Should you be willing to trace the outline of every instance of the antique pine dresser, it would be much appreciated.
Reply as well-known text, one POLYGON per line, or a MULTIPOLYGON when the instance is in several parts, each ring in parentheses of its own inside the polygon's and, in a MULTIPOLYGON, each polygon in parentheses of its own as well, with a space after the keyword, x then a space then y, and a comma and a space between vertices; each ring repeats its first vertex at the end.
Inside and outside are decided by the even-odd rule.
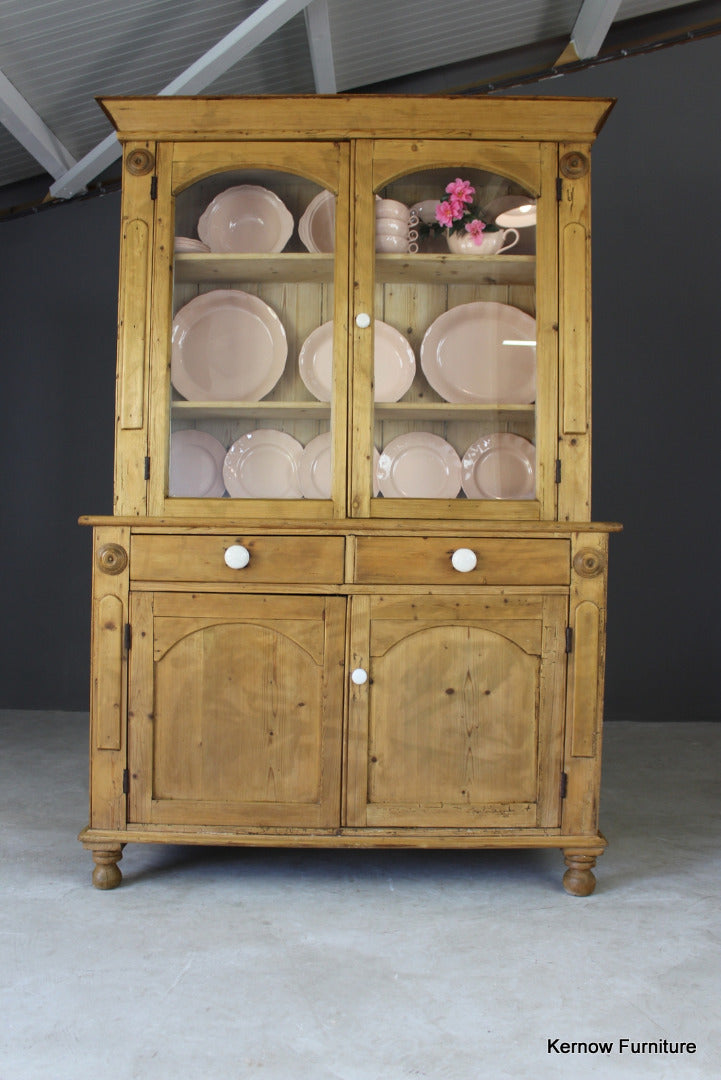
POLYGON ((132 843, 381 848, 559 848, 565 855, 567 892, 587 896, 594 888, 593 866, 606 845, 598 828, 608 537, 619 526, 591 521, 590 149, 613 101, 593 99, 310 96, 291 98, 111 98, 102 101, 122 140, 123 180, 113 517, 82 517, 93 530, 90 818, 80 837, 95 859, 94 885, 105 890, 119 885, 122 846, 132 843))

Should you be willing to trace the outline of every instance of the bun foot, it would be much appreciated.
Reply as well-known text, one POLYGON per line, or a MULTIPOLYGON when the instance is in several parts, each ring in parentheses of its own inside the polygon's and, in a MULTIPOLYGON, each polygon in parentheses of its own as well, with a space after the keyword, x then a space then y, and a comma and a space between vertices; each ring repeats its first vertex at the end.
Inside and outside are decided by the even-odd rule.
POLYGON ((563 876, 563 886, 568 893, 575 896, 587 896, 593 893, 596 884, 596 880, 592 870, 596 862, 596 856, 585 853, 564 852, 565 862, 568 868, 563 876))
POLYGON ((122 846, 118 845, 105 849, 93 849, 92 854, 95 865, 92 877, 93 885, 97 888, 103 890, 113 889, 120 885, 123 876, 117 864, 122 857, 122 846))

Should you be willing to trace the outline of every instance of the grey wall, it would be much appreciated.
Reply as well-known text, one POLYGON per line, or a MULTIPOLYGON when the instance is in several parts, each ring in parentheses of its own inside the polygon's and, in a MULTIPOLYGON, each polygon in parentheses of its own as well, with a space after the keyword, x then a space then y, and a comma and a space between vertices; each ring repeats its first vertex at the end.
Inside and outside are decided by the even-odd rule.
POLYGON ((119 195, 73 204, 0 224, 0 264, 3 268, 0 307, 0 557, 2 591, 0 707, 86 709, 88 698, 90 531, 76 525, 80 513, 112 513, 116 301, 119 236, 119 195))
POLYGON ((606 715, 642 719, 721 718, 721 691, 717 674, 721 652, 721 561, 718 554, 721 525, 719 469, 719 411, 721 407, 721 341, 717 329, 721 313, 721 141, 721 36, 599 66, 537 85, 532 93, 617 97, 617 103, 593 150, 593 353, 594 373, 593 514, 596 519, 622 521, 625 532, 611 539, 606 715))
MULTIPOLYGON (((716 674, 721 647, 719 582, 718 415, 721 404, 721 363, 719 343, 719 238, 721 234, 721 148, 716 135, 721 125, 721 37, 608 64, 527 88, 526 93, 614 96, 619 99, 593 154, 594 334, 594 517, 624 522, 626 532, 612 539, 606 715, 642 719, 721 718, 721 692, 716 674)), ((0 294, 0 475, 2 600, 0 707, 86 709, 88 694, 90 535, 75 524, 79 514, 111 512, 114 369, 119 196, 111 195, 0 224, 3 284, 0 294)))

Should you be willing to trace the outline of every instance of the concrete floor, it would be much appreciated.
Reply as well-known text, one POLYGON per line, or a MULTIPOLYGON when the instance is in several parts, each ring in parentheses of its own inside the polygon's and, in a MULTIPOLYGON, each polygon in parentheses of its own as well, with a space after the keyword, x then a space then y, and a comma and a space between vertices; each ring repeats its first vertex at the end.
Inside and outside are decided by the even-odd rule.
POLYGON ((602 824, 611 846, 598 865, 598 890, 588 899, 570 898, 561 888, 562 858, 559 852, 326 852, 127 846, 123 860, 124 884, 114 892, 100 893, 90 885, 91 859, 74 838, 86 821, 86 716, 72 713, 0 712, 0 868, 0 1080, 246 1080, 506 1080, 590 1077, 717 1080, 721 1050, 720 799, 721 724, 607 724, 602 824), (621 1052, 620 1040, 697 1044, 697 1053, 621 1052), (611 1053, 549 1050, 549 1044, 613 1042, 611 1053))

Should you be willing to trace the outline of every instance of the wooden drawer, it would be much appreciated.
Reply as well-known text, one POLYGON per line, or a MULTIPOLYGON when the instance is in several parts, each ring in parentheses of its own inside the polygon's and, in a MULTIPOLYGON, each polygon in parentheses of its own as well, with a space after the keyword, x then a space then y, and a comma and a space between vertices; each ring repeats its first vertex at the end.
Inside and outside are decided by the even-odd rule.
POLYGON ((344 578, 344 539, 339 537, 244 535, 134 535, 131 540, 130 570, 132 581, 247 583, 261 582, 298 584, 341 583, 344 578), (234 545, 240 545, 247 549, 250 557, 246 566, 235 570, 226 565, 225 552, 234 545))
POLYGON ((483 538, 455 537, 358 537, 354 579, 358 583, 479 585, 537 585, 568 584, 570 580, 570 543, 567 539, 483 538), (451 562, 454 552, 466 548, 475 555, 477 562, 475 568, 467 572, 456 570, 451 562))

